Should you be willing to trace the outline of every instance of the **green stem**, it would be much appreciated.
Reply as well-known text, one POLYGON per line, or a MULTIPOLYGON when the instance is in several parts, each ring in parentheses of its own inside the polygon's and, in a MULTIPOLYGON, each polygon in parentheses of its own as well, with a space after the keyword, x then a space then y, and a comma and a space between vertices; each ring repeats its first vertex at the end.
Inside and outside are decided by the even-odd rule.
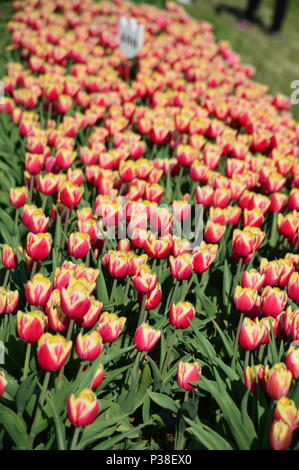
POLYGON ((34 184, 34 175, 31 175, 30 180, 29 194, 29 198, 28 198, 30 203, 32 203, 33 190, 34 184))
POLYGON ((139 327, 146 319, 147 313, 145 309, 146 299, 147 301, 147 295, 145 294, 143 294, 143 296, 141 308, 138 321, 137 327, 139 327))
POLYGON ((43 194, 42 197, 42 209, 44 212, 46 207, 47 201, 47 195, 43 194))
POLYGON ((244 317, 244 313, 242 313, 239 320, 236 336, 234 346, 234 350, 235 352, 238 348, 238 344, 240 332, 244 317))
POLYGON ((61 244, 61 251, 63 251, 65 244, 65 242, 67 234, 69 222, 70 216, 70 212, 71 212, 70 208, 67 208, 66 216, 64 224, 64 228, 63 233, 61 244))
POLYGON ((110 298, 110 302, 113 302, 114 297, 115 293, 115 292, 117 285, 118 278, 116 276, 113 281, 112 289, 111 291, 110 298))
POLYGON ((129 276, 128 277, 125 289, 122 300, 122 304, 125 305, 126 305, 128 296, 129 289, 131 282, 131 280, 129 276))
POLYGON ((31 273, 30 277, 30 281, 32 279, 36 272, 37 266, 37 262, 38 261, 34 260, 31 273))
POLYGON ((17 230, 18 223, 19 213, 19 208, 16 208, 14 223, 14 227, 13 234, 16 234, 17 230))
POLYGON ((162 379, 164 379, 166 374, 167 374, 171 358, 172 353, 173 351, 173 347, 175 343, 177 335, 177 330, 176 328, 170 336, 169 339, 167 346, 167 353, 164 364, 163 366, 161 376, 162 374, 162 379))
POLYGON ((26 352, 24 366, 23 374, 22 379, 22 381, 26 379, 28 376, 30 360, 31 351, 32 347, 32 343, 29 342, 27 343, 26 352))
POLYGON ((3 287, 5 288, 7 287, 10 275, 10 269, 7 269, 5 273, 5 275, 3 283, 3 287))
POLYGON ((174 201, 178 190, 180 190, 180 185, 184 169, 184 167, 181 167, 180 170, 179 174, 175 188, 174 195, 173 194, 173 199, 174 201))
POLYGON ((175 284, 171 299, 168 305, 167 306, 165 313, 164 311, 165 315, 167 315, 165 314, 169 311, 170 305, 173 303, 171 302, 175 302, 176 298, 179 285, 179 283, 177 279, 174 280, 175 284))
MULTIPOLYGON (((58 379, 58 389, 61 389, 63 384, 64 371, 65 365, 63 365, 60 370, 59 372, 58 379)), ((71 337, 75 321, 75 319, 73 318, 71 318, 68 329, 67 334, 66 340, 69 341, 71 337)))
POLYGON ((88 268, 90 265, 90 250, 89 250, 86 256, 86 262, 85 263, 88 268))
POLYGON ((47 128, 48 123, 51 119, 52 111, 52 102, 50 102, 48 106, 47 117, 47 121, 46 126, 47 128))
POLYGON ((70 450, 74 450, 74 449, 77 445, 78 439, 81 431, 81 427, 77 426, 79 427, 76 427, 74 433, 70 448, 70 450))
MULTIPOLYGON (((187 440, 185 436, 185 431, 186 425, 183 416, 183 412, 184 411, 180 410, 177 418, 178 422, 177 426, 175 444, 175 450, 184 450, 186 443, 187 440)), ((185 391, 184 398, 184 403, 185 403, 189 400, 189 395, 188 391, 185 391)))
MULTIPOLYGON (((32 437, 32 433, 34 429, 37 425, 40 419, 41 415, 42 407, 44 402, 46 391, 47 391, 51 375, 51 371, 47 371, 45 375, 43 384, 40 396, 38 402, 36 411, 34 419, 31 428, 30 434, 32 437)), ((33 438, 32 445, 34 440, 33 438)))

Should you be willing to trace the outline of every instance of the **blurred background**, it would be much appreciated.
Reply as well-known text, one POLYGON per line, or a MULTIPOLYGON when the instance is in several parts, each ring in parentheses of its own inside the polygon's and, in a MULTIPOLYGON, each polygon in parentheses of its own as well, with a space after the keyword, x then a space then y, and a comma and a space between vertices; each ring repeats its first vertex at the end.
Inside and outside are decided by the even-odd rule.
MULTIPOLYGON (((248 5, 248 0, 186 0, 191 1, 190 5, 185 5, 186 10, 194 17, 210 22, 214 25, 216 38, 220 40, 226 40, 230 42, 234 50, 241 56, 243 63, 248 63, 254 65, 256 69, 255 77, 259 82, 267 84, 271 93, 283 93, 290 97, 292 91, 290 87, 291 82, 299 79, 299 0, 289 0, 287 9, 281 29, 281 35, 273 37, 269 34, 276 0, 262 0, 253 18, 253 23, 245 28, 241 22, 248 5)), ((0 76, 4 74, 5 52, 5 47, 9 42, 9 37, 5 29, 5 23, 9 20, 12 10, 12 0, 0 0, 0 76)), ((299 104, 291 106, 290 110, 299 121, 299 104)), ((147 2, 163 8, 164 0, 152 0, 147 2)))

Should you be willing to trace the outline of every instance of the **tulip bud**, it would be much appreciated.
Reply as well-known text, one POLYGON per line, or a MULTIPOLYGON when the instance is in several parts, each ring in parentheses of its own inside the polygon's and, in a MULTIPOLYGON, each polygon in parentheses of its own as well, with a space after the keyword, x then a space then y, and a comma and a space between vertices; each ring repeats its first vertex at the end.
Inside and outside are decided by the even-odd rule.
POLYGON ((173 301, 170 307, 169 320, 170 324, 174 326, 179 329, 185 329, 189 327, 190 323, 195 317, 195 308, 191 303, 187 302, 178 302, 176 305, 173 301))
POLYGON ((263 291, 261 295, 261 308, 262 312, 266 315, 275 317, 280 314, 283 310, 287 302, 288 297, 286 292, 282 291, 278 288, 274 288, 267 286, 263 291))
POLYGON ((48 229, 49 223, 49 217, 46 217, 42 209, 36 209, 28 214, 27 225, 29 231, 35 234, 47 232, 45 231, 48 229))
POLYGON ((260 364, 259 365, 253 366, 248 366, 244 368, 244 381, 246 388, 250 390, 253 393, 255 393, 257 388, 257 383, 263 383, 264 376, 265 370, 265 366, 260 364))
POLYGON ((276 363, 272 368, 267 371, 265 375, 265 379, 266 391, 269 396, 274 399, 278 399, 288 394, 291 385, 292 379, 292 372, 288 371, 284 363, 276 363))
POLYGON ((136 274, 132 279, 134 287, 137 291, 143 293, 147 293, 151 291, 155 288, 158 281, 158 277, 156 273, 152 272, 152 271, 148 265, 145 264, 141 265, 137 268, 136 274))
POLYGON ((205 272, 210 266, 213 262, 217 255, 218 249, 218 245, 214 244, 206 244, 203 240, 198 248, 197 246, 193 251, 193 266, 195 272, 200 273, 205 272))
POLYGON ((118 338, 122 331, 126 322, 126 317, 118 317, 117 315, 108 313, 109 312, 103 312, 100 317, 98 324, 97 331, 101 336, 104 342, 114 342, 118 338))
POLYGON ((104 366, 101 364, 100 364, 97 369, 91 384, 91 389, 95 389, 99 387, 102 382, 104 378, 104 366))
POLYGON ((126 276, 129 268, 129 262, 128 257, 126 253, 112 251, 109 258, 108 269, 110 275, 119 278, 126 276))
POLYGON ((91 389, 85 388, 76 396, 72 394, 68 397, 67 410, 68 418, 74 426, 86 426, 92 424, 96 418, 98 414, 100 408, 100 404, 96 396, 91 389))
POLYGON ((91 305, 87 313, 81 318, 80 318, 76 321, 79 326, 82 327, 89 328, 93 326, 98 319, 99 316, 102 312, 104 305, 103 303, 97 300, 96 300, 92 295, 90 299, 91 301, 91 305))
POLYGON ((35 274, 32 279, 26 282, 25 289, 25 295, 27 302, 31 305, 41 306, 45 304, 48 300, 50 296, 52 289, 52 285, 50 280, 41 274, 35 274))
POLYGON ((237 309, 238 310, 244 312, 248 312, 254 307, 257 297, 257 290, 249 288, 242 288, 241 286, 237 286, 235 290, 234 297, 234 302, 237 309))
POLYGON ((130 240, 126 238, 118 241, 118 244, 117 248, 120 252, 121 251, 129 252, 131 248, 130 240))
POLYGON ((292 347, 292 344, 286 355, 286 357, 285 361, 287 369, 291 372, 294 378, 297 379, 299 378, 299 348, 297 347, 292 347))
POLYGON ((68 238, 68 251, 70 255, 75 257, 77 258, 81 258, 85 257, 90 249, 91 245, 90 244, 90 236, 87 234, 80 232, 72 232, 68 238))
POLYGON ((79 357, 84 360, 91 361, 97 358, 100 354, 103 348, 102 339, 100 335, 97 331, 93 331, 84 335, 80 333, 77 337, 76 342, 76 352, 79 357))
POLYGON ((251 269, 248 271, 244 271, 242 275, 242 287, 245 288, 249 288, 254 289, 258 291, 262 288, 264 284, 264 280, 265 276, 264 275, 259 273, 256 269, 251 269))
POLYGON ((204 234, 204 237, 207 242, 212 244, 217 243, 222 239, 226 230, 226 226, 221 224, 215 223, 210 220, 206 223, 204 234))
POLYGON ((52 241, 52 237, 50 233, 42 233, 34 234, 29 232, 27 236, 26 245, 26 251, 28 255, 34 260, 44 260, 48 256, 51 249, 52 241))
POLYGON ((189 383, 191 382, 199 381, 201 378, 201 367, 199 363, 198 362, 192 363, 185 363, 181 361, 180 361, 178 365, 177 372, 177 382, 179 387, 184 389, 187 390, 195 390, 193 389, 197 388, 189 383))
POLYGON ((84 190, 85 189, 81 186, 77 186, 72 184, 72 183, 68 181, 64 183, 60 189, 59 194, 59 198, 62 204, 67 207, 72 208, 79 204, 83 196, 84 190))
POLYGON ((18 208, 23 206, 26 204, 27 198, 27 191, 26 186, 21 187, 11 188, 9 192, 9 200, 11 205, 18 208))
POLYGON ((281 397, 277 402, 274 417, 277 420, 282 420, 286 423, 294 430, 299 427, 299 410, 296 406, 293 400, 291 400, 286 397, 281 397))
POLYGON ((83 317, 88 311, 90 307, 91 303, 88 290, 84 286, 81 282, 77 281, 66 289, 64 287, 61 291, 61 306, 64 313, 69 317, 78 319, 83 317))
POLYGON ((72 341, 67 341, 64 336, 58 335, 53 335, 49 333, 44 333, 38 341, 37 355, 37 359, 40 366, 44 369, 48 371, 52 371, 60 369, 65 363, 70 353, 72 346, 72 341))
POLYGON ((2 254, 2 265, 8 269, 13 269, 18 265, 17 254, 16 256, 16 251, 8 245, 6 244, 3 245, 2 254))
POLYGON ((294 272, 290 277, 287 287, 287 294, 293 301, 298 302, 299 300, 299 274, 298 272, 294 272))
POLYGON ((183 254, 176 257, 170 256, 169 259, 170 270, 172 277, 181 280, 185 280, 189 278, 193 270, 192 258, 192 254, 183 254))
POLYGON ((38 340, 42 335, 47 325, 47 319, 43 312, 39 311, 40 310, 36 310, 25 313, 18 311, 17 316, 17 332, 19 337, 24 341, 30 342, 34 342, 38 340))
POLYGON ((291 444, 292 440, 292 428, 286 423, 282 420, 274 420, 270 429, 270 441, 271 447, 275 450, 284 450, 288 449, 291 444))
POLYGON ((145 294, 139 293, 138 296, 138 302, 141 306, 143 301, 143 296, 146 295, 145 308, 147 310, 152 310, 157 308, 161 301, 162 297, 162 292, 161 287, 159 283, 157 283, 155 288, 151 291, 145 294))
POLYGON ((4 395, 7 386, 7 382, 4 371, 0 370, 0 397, 4 395))
POLYGON ((253 321, 251 319, 246 317, 243 321, 240 331, 239 338, 239 342, 240 346, 246 349, 252 350, 258 347, 261 343, 264 335, 264 331, 260 325, 257 319, 253 321))
POLYGON ((58 289, 54 289, 52 292, 48 301, 45 305, 44 308, 45 313, 48 315, 48 322, 49 328, 55 331, 66 331, 69 325, 70 321, 69 317, 63 313, 61 306, 60 296, 60 292, 58 289))
POLYGON ((134 335, 133 342, 135 348, 139 351, 148 351, 152 349, 156 345, 159 340, 161 336, 161 330, 157 330, 152 327, 147 323, 142 323, 136 330, 134 335))

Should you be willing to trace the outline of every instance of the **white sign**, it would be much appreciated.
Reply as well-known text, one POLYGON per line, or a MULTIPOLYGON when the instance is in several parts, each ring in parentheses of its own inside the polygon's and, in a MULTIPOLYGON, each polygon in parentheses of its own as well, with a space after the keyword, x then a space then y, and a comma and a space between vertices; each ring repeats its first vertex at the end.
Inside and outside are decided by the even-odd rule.
POLYGON ((138 55, 143 45, 144 37, 144 25, 139 25, 134 18, 130 18, 128 21, 125 17, 120 17, 119 22, 119 45, 121 50, 126 57, 130 59, 138 55))

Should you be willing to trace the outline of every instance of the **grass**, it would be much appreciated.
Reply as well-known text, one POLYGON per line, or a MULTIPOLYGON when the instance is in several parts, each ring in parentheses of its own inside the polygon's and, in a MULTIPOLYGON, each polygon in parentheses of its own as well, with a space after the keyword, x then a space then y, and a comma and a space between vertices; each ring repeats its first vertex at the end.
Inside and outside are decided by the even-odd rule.
MULTIPOLYGON (((241 57, 243 62, 254 65, 256 69, 255 79, 269 86, 269 92, 274 94, 280 92, 290 96, 292 91, 290 87, 291 82, 299 79, 299 65, 298 50, 299 36, 298 29, 299 7, 299 0, 290 0, 289 7, 282 29, 285 40, 283 41, 269 36, 265 30, 270 26, 273 9, 274 0, 264 0, 256 16, 257 22, 248 29, 241 31, 236 24, 247 6, 247 0, 197 0, 185 8, 196 18, 210 22, 214 25, 216 38, 220 40, 226 40, 230 42, 233 48, 241 57)), ((5 62, 8 58, 4 48, 10 42, 4 25, 12 14, 11 0, 0 0, 0 76, 3 76, 5 69, 5 62)), ((299 105, 293 105, 290 110, 299 121, 299 105)), ((160 6, 163 0, 156 0, 151 2, 160 6)))

